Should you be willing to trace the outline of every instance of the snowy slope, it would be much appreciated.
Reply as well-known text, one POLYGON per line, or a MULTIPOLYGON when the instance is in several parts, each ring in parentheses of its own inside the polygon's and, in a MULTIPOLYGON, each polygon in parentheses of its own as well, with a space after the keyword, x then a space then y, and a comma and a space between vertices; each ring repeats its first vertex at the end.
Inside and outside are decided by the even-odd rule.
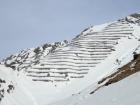
MULTIPOLYGON (((65 41, 60 43, 46 44, 34 49, 23 50, 18 54, 13 55, 5 59, 1 62, 0 69, 0 96, 1 102, 0 100, 0 105, 47 105, 58 101, 63 100, 61 105, 73 105, 71 103, 67 104, 66 103, 65 99, 71 102, 71 98, 73 99, 79 93, 86 94, 88 89, 88 92, 91 87, 96 90, 98 81, 99 81, 115 72, 124 65, 129 63, 133 59, 136 52, 139 53, 140 39, 139 41, 140 35, 140 29, 139 22, 140 18, 139 14, 133 14, 117 21, 112 22, 101 25, 91 27, 85 30, 69 42, 65 41)), ((87 97, 82 103, 74 104, 75 105, 84 105, 88 99, 90 101, 92 96, 87 97)))
POLYGON ((90 95, 87 93, 82 94, 74 96, 64 100, 50 105, 139 105, 140 103, 140 99, 139 101, 140 95, 140 89, 139 91, 140 83, 139 81, 140 77, 140 72, 139 72, 135 74, 134 74, 127 78, 123 80, 109 86, 103 88, 94 93, 95 94, 90 95))

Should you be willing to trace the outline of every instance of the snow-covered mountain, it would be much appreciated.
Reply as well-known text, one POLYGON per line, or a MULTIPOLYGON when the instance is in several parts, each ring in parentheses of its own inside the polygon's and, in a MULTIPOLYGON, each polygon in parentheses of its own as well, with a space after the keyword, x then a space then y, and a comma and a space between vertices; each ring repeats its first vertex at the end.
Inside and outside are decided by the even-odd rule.
POLYGON ((140 84, 138 80, 140 79, 140 72, 139 74, 140 66, 140 14, 136 13, 119 20, 104 24, 90 27, 81 32, 80 34, 70 41, 57 42, 52 44, 45 44, 39 47, 30 49, 24 50, 1 61, 0 66, 0 105, 104 105, 127 105, 131 104, 139 105, 140 92, 139 89, 140 84))

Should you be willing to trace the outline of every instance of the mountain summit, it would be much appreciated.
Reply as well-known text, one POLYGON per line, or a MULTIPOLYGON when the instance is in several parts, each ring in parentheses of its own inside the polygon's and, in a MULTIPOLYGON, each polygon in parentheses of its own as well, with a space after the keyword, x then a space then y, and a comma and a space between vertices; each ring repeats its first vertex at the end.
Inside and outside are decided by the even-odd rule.
POLYGON ((126 17, 125 20, 131 23, 135 23, 136 25, 136 23, 140 25, 140 14, 139 13, 135 13, 133 14, 132 14, 126 17))
POLYGON ((140 83, 136 81, 140 78, 140 72, 139 74, 140 66, 140 14, 136 13, 123 18, 112 22, 94 26, 88 28, 83 31, 69 42, 65 40, 62 42, 58 42, 51 44, 45 44, 36 48, 24 50, 19 53, 10 56, 0 62, 0 105, 104 105, 133 105, 131 104, 140 105, 139 97, 140 98, 139 92, 140 93, 139 89, 140 83))

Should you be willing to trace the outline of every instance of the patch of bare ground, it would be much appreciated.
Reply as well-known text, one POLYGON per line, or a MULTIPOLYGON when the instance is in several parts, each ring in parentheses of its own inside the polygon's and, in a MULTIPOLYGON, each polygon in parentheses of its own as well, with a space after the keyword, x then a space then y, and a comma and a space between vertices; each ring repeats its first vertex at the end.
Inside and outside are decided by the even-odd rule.
POLYGON ((140 54, 136 54, 135 53, 134 58, 132 61, 121 68, 119 68, 117 72, 114 73, 109 76, 104 78, 100 81, 98 83, 100 86, 93 91, 89 93, 92 94, 96 92, 96 91, 105 86, 107 86, 111 84, 115 83, 122 80, 123 79, 135 73, 140 71, 140 54))

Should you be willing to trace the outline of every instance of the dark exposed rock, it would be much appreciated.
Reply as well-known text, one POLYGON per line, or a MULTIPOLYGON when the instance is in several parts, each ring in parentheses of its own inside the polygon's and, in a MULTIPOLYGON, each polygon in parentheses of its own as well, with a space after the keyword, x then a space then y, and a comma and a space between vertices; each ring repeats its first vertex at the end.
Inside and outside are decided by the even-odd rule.
POLYGON ((14 86, 10 84, 11 85, 8 85, 7 93, 8 92, 9 94, 13 89, 14 91, 14 86))
POLYGON ((139 71, 140 71, 140 55, 134 55, 134 60, 129 63, 118 70, 118 71, 107 77, 98 82, 98 84, 100 84, 104 82, 105 80, 110 79, 106 84, 106 85, 117 82, 129 76, 130 75, 131 75, 139 71), (134 62, 135 64, 133 68, 133 71, 131 65, 133 64, 134 62))
POLYGON ((45 44, 42 46, 43 50, 44 50, 49 47, 51 47, 51 45, 49 44, 45 44))
POLYGON ((68 44, 68 41, 66 40, 64 41, 61 43, 62 42, 57 42, 53 44, 45 44, 41 46, 34 49, 31 49, 23 50, 18 54, 12 55, 8 57, 2 61, 1 60, 0 64, 6 65, 4 66, 9 67, 13 69, 14 70, 21 71, 23 69, 28 69, 28 68, 32 66, 30 65, 35 65, 39 63, 40 58, 49 54, 50 53, 56 52, 55 51, 57 47, 66 46, 64 45, 68 44), (46 50, 48 51, 45 51, 46 50), (47 52, 49 53, 46 53, 47 52))
POLYGON ((0 78, 0 83, 6 83, 6 81, 1 79, 0 78))
POLYGON ((121 68, 116 72, 112 74, 111 75, 104 78, 100 81, 98 83, 100 86, 93 91, 89 93, 92 94, 96 92, 96 91, 105 86, 107 86, 111 84, 115 83, 122 80, 123 79, 135 73, 140 71, 140 54, 136 54, 135 56, 134 54, 134 59, 132 61, 121 68), (103 83, 104 82, 106 83, 103 83), (100 85, 101 84, 103 85, 100 85))
POLYGON ((37 54, 39 54, 41 51, 40 47, 36 47, 38 48, 34 49, 34 52, 37 54))
POLYGON ((133 17, 136 18, 140 18, 140 14, 136 13, 129 15, 133 17))
POLYGON ((4 99, 4 94, 5 92, 3 88, 1 91, 0 89, 0 101, 1 101, 3 97, 4 99))

